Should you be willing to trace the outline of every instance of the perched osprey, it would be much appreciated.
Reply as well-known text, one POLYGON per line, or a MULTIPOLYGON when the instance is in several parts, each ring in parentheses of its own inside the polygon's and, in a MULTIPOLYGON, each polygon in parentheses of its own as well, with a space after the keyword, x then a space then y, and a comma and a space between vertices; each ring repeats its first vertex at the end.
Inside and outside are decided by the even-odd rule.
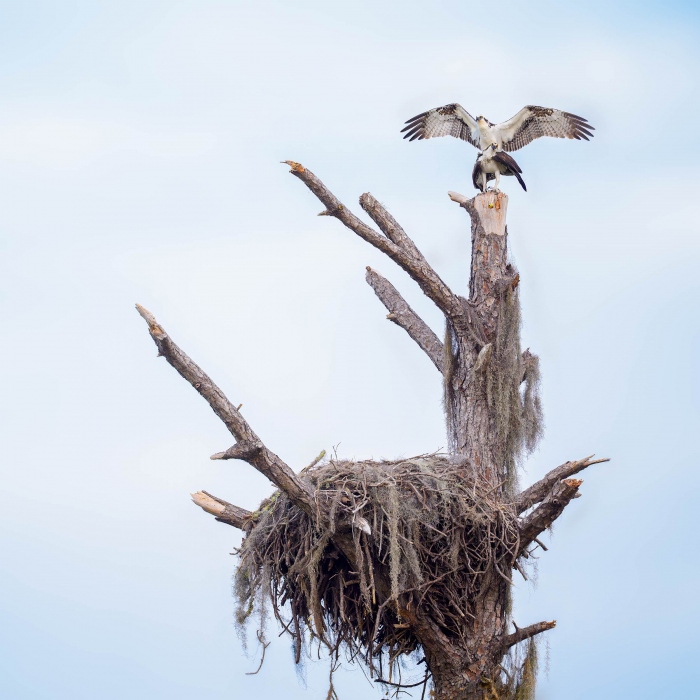
POLYGON ((512 151, 518 150, 539 137, 546 136, 589 140, 594 129, 584 118, 556 109, 533 106, 526 106, 510 119, 500 124, 493 124, 481 115, 475 119, 462 107, 455 103, 427 111, 408 120, 402 132, 407 132, 404 138, 408 138, 412 141, 450 135, 467 141, 480 150, 488 148, 493 143, 497 143, 497 150, 512 151))
POLYGON ((472 175, 472 180, 475 188, 480 189, 482 193, 486 191, 488 181, 495 179, 495 188, 498 188, 501 175, 510 176, 515 176, 518 181, 524 190, 527 191, 526 186, 521 176, 522 171, 512 156, 503 151, 498 151, 496 142, 492 144, 482 152, 480 152, 475 163, 472 175))

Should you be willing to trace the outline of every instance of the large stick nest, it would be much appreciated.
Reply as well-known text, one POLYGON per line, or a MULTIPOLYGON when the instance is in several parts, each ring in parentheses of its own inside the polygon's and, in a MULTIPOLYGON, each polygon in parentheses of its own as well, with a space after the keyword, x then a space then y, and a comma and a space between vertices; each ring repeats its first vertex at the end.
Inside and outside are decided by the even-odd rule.
POLYGON ((305 470, 301 475, 315 490, 321 526, 277 491, 255 514, 241 547, 235 586, 238 603, 237 620, 242 626, 256 610, 263 622, 269 608, 293 639, 296 659, 299 663, 305 643, 314 638, 327 645, 332 653, 345 648, 353 658, 362 658, 371 669, 381 670, 385 661, 392 665, 399 656, 417 650, 419 642, 403 616, 420 609, 421 617, 432 619, 454 644, 465 643, 473 627, 481 594, 492 587, 496 576, 506 587, 520 541, 515 514, 509 504, 502 502, 501 490, 483 480, 467 462, 436 453, 398 461, 331 461, 305 470), (352 566, 339 547, 353 552, 355 562, 352 566))

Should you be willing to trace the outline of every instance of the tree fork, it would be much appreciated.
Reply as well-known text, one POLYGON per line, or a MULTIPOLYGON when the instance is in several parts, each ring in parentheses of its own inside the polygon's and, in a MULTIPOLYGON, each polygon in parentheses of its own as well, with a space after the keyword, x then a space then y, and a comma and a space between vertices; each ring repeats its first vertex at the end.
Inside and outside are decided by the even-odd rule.
POLYGON ((592 465, 610 461, 609 458, 593 459, 594 454, 584 459, 573 461, 569 461, 563 464, 551 471, 540 480, 521 492, 516 498, 514 505, 517 513, 519 514, 527 510, 534 505, 546 498, 556 484, 563 479, 574 475, 592 465))
MULTIPOLYGON (((391 579, 385 565, 368 572, 377 598, 376 605, 393 610, 399 621, 393 627, 411 631, 423 650, 433 682, 433 700, 485 700, 494 698, 507 649, 554 627, 555 622, 542 622, 508 633, 510 571, 523 571, 519 557, 527 557, 529 548, 579 493, 581 481, 570 477, 589 466, 608 460, 587 458, 562 465, 517 495, 509 491, 498 441, 498 425, 485 388, 485 378, 493 363, 499 361, 499 321, 505 299, 516 292, 520 276, 508 261, 506 218, 508 198, 499 191, 488 191, 470 199, 454 192, 448 195, 470 215, 472 247, 468 297, 455 294, 438 275, 392 215, 369 193, 361 195, 360 204, 379 230, 364 223, 344 206, 313 173, 297 162, 285 161, 324 206, 321 215, 334 217, 401 267, 445 315, 446 330, 444 344, 387 280, 369 267, 365 278, 389 313, 387 318, 407 332, 443 376, 449 448, 455 468, 481 484, 486 498, 495 498, 517 523, 518 542, 500 556, 501 566, 486 576, 477 600, 469 601, 469 614, 460 625, 468 624, 469 634, 460 641, 446 633, 444 623, 425 614, 409 590, 392 597, 391 579)), ((137 306, 161 355, 203 396, 237 441, 233 447, 211 456, 212 460, 242 459, 266 476, 293 504, 311 518, 315 528, 323 528, 327 521, 326 505, 305 474, 298 475, 279 457, 268 449, 236 408, 204 372, 174 342, 145 308, 137 306)), ((201 490, 192 495, 193 502, 220 521, 248 532, 256 526, 257 515, 201 490)), ((331 533, 330 539, 355 574, 359 570, 357 527, 365 538, 374 534, 358 515, 358 523, 353 519, 331 533)), ((517 389, 536 365, 537 359, 527 350, 516 359, 517 374, 512 377, 517 389)), ((372 650, 376 638, 369 635, 367 642, 372 650)), ((314 468, 321 456, 301 472, 314 468)))

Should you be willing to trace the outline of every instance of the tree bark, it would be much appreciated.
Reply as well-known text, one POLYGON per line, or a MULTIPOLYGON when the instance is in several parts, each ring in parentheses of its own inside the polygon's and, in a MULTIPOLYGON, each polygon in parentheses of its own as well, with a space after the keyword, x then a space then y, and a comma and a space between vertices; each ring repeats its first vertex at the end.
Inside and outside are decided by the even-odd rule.
MULTIPOLYGON (((513 284, 515 276, 507 260, 507 234, 506 225, 507 195, 491 191, 460 202, 471 218, 471 261, 468 299, 462 301, 467 319, 467 327, 459 329, 447 318, 446 325, 444 372, 445 402, 449 451, 465 456, 482 478, 498 490, 505 478, 495 442, 496 428, 480 373, 481 367, 474 371, 480 361, 488 363, 489 345, 495 341, 500 296, 504 284, 513 284)), ((482 680, 497 678, 497 668, 502 656, 502 640, 507 630, 508 584, 500 577, 493 577, 476 606, 473 634, 465 648, 430 648, 425 644, 426 657, 433 679, 435 700, 480 700, 488 697, 488 688, 482 680)))
POLYGON ((148 325, 150 334, 158 349, 158 355, 163 357, 203 396, 217 416, 221 419, 238 443, 232 450, 242 459, 247 461, 290 497, 292 501, 305 512, 311 515, 315 514, 315 502, 311 490, 297 478, 292 469, 262 443, 240 412, 240 405, 237 409, 204 371, 185 354, 158 323, 153 315, 142 306, 137 304, 136 309, 148 325))
MULTIPOLYGON (((393 600, 387 572, 373 571, 379 605, 391 604, 402 624, 410 628, 422 647, 433 684, 432 700, 493 700, 504 654, 510 647, 554 627, 556 622, 541 622, 509 632, 508 611, 512 569, 524 572, 516 559, 529 556, 529 547, 540 544, 536 537, 554 522, 571 500, 579 496, 581 481, 570 477, 591 465, 608 460, 587 458, 563 464, 517 495, 510 492, 497 416, 490 401, 485 376, 492 364, 499 361, 499 325, 505 298, 515 290, 520 279, 508 260, 506 217, 508 197, 499 191, 488 191, 471 199, 452 192, 449 196, 470 214, 472 246, 468 298, 456 294, 447 286, 399 224, 369 192, 361 196, 360 205, 380 230, 368 226, 345 207, 311 171, 290 160, 291 170, 326 207, 321 215, 333 217, 399 265, 437 306, 446 318, 444 343, 414 311, 390 282, 369 267, 365 278, 388 311, 388 319, 406 331, 442 374, 449 451, 469 476, 493 493, 517 521, 520 539, 502 573, 485 573, 478 598, 470 603, 467 642, 457 643, 405 593, 393 600)), ((210 457, 214 460, 242 459, 262 473, 321 529, 329 522, 305 475, 298 475, 278 456, 268 449, 236 408, 206 374, 175 343, 145 308, 137 306, 160 353, 206 400, 237 441, 235 445, 210 457)), ((201 490, 192 495, 193 502, 220 521, 250 533, 257 515, 201 490)), ((356 572, 356 542, 352 534, 353 523, 332 531, 331 541, 356 572)), ((515 392, 526 378, 533 356, 518 350, 513 377, 515 392)))
POLYGON ((444 369, 444 349, 443 344, 437 336, 406 302, 391 283, 371 268, 367 267, 366 280, 389 312, 387 319, 404 329, 408 334, 428 356, 441 374, 444 369))
POLYGON ((480 376, 474 370, 481 351, 495 339, 501 283, 505 280, 512 283, 512 272, 507 260, 507 236, 506 223, 507 197, 504 193, 489 191, 461 204, 471 216, 471 238, 472 246, 468 300, 463 300, 467 317, 467 332, 457 329, 448 318, 446 332, 445 385, 448 443, 451 451, 468 457, 483 476, 495 485, 504 479, 504 475, 499 467, 494 447, 495 425, 488 409, 486 394, 481 387, 480 376))

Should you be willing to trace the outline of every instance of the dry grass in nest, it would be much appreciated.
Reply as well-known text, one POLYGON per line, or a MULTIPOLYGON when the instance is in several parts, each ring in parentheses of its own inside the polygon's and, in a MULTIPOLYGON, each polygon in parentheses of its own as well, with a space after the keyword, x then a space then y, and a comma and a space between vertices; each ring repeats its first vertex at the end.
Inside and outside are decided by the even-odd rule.
POLYGON ((398 461, 330 461, 307 470, 301 475, 315 490, 319 508, 328 513, 328 522, 319 530, 308 515, 292 505, 284 494, 278 492, 260 506, 239 551, 240 562, 234 586, 238 600, 238 621, 242 626, 256 610, 262 622, 269 608, 293 639, 297 664, 301 659, 304 645, 313 638, 325 644, 335 656, 342 648, 381 674, 382 666, 416 650, 420 644, 399 612, 418 609, 436 622, 445 634, 457 644, 464 643, 469 636, 480 594, 492 587, 494 576, 508 582, 518 545, 517 519, 510 506, 498 500, 500 491, 481 479, 468 463, 435 453, 398 461), (336 544, 341 536, 353 550, 357 570, 353 569, 336 544))

